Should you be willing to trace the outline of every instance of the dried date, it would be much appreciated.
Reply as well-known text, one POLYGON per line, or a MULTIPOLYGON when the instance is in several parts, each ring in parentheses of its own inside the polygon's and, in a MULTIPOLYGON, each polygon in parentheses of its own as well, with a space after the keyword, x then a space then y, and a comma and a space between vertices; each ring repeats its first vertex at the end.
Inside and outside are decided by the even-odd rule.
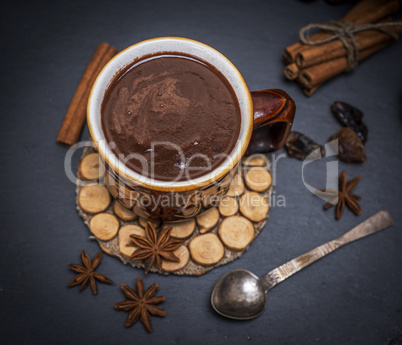
POLYGON ((343 128, 329 138, 328 142, 338 139, 338 155, 339 159, 345 162, 366 162, 366 154, 363 143, 355 132, 347 127, 343 128))
POLYGON ((313 152, 318 149, 321 155, 325 155, 325 148, 315 142, 310 138, 301 133, 295 131, 290 133, 285 144, 289 157, 295 158, 301 160, 305 159, 313 152))
POLYGON ((358 136, 364 145, 367 140, 368 133, 368 129, 366 125, 362 121, 363 113, 358 109, 344 102, 336 101, 332 104, 331 109, 332 113, 343 126, 351 128, 358 136))

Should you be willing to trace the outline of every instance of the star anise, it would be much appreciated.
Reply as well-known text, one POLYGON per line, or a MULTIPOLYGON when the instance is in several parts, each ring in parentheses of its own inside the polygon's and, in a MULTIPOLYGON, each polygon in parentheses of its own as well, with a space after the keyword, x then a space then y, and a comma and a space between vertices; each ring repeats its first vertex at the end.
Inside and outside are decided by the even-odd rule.
POLYGON ((153 225, 148 221, 146 228, 146 238, 134 234, 130 236, 135 245, 139 247, 129 259, 136 260, 143 260, 145 265, 145 273, 148 273, 151 267, 155 264, 158 270, 162 270, 162 258, 169 261, 178 262, 181 260, 172 252, 182 245, 183 241, 177 240, 170 237, 172 227, 167 227, 161 231, 158 235, 153 225))
POLYGON ((121 288, 127 299, 125 301, 115 304, 116 310, 130 311, 125 324, 127 327, 131 327, 139 318, 149 332, 152 332, 151 318, 150 314, 160 316, 162 317, 166 315, 166 312, 155 305, 165 301, 165 296, 154 296, 158 289, 158 284, 155 283, 144 292, 143 280, 139 276, 137 279, 137 291, 129 287, 125 284, 121 284, 121 288))
POLYGON ((93 258, 92 262, 87 254, 82 249, 81 255, 81 259, 83 266, 75 264, 67 265, 70 269, 78 273, 72 281, 67 285, 70 287, 81 284, 79 291, 83 291, 88 285, 90 283, 93 294, 97 294, 97 290, 96 279, 102 283, 113 284, 113 281, 103 274, 94 272, 94 271, 98 266, 101 260, 102 251, 101 251, 93 258))
POLYGON ((360 176, 354 178, 347 182, 345 170, 344 172, 343 170, 339 178, 339 191, 329 190, 318 190, 317 194, 327 199, 328 201, 324 206, 324 210, 327 210, 333 206, 336 205, 335 217, 338 221, 341 217, 345 206, 345 203, 356 215, 360 215, 363 212, 358 202, 362 197, 350 192, 355 188, 359 182, 361 178, 360 176))

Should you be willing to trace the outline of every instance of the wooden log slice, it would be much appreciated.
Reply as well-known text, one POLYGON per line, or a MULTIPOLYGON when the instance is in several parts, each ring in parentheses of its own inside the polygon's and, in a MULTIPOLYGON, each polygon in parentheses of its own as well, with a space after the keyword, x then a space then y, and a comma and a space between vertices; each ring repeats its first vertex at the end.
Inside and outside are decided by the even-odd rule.
POLYGON ((116 256, 102 241, 98 241, 99 245, 103 252, 107 254, 107 255, 114 256, 112 257, 116 256))
POLYGON ((179 239, 183 239, 187 238, 192 235, 195 229, 196 225, 196 223, 195 218, 190 218, 190 219, 178 222, 168 222, 164 223, 164 228, 167 227, 171 226, 172 227, 171 236, 179 239))
POLYGON ((177 271, 181 269, 187 265, 190 256, 189 251, 185 245, 182 245, 173 252, 179 259, 179 262, 173 262, 162 259, 162 270, 166 272, 172 272, 177 271))
POLYGON ((245 189, 243 180, 240 174, 236 174, 233 179, 230 186, 228 191, 226 195, 229 196, 234 197, 242 195, 244 193, 245 189))
POLYGON ((245 166, 259 166, 261 167, 270 165, 269 164, 269 163, 266 156, 262 154, 251 155, 253 156, 243 157, 242 160, 242 165, 245 166))
POLYGON ((146 237, 145 230, 139 226, 133 225, 129 224, 131 225, 127 225, 120 228, 118 236, 120 253, 125 257, 129 259, 134 252, 138 247, 134 245, 134 244, 130 236, 134 234, 139 236, 146 237))
POLYGON ((78 197, 78 201, 80 206, 84 211, 92 214, 101 212, 105 211, 108 207, 111 201, 111 197, 106 187, 102 185, 96 184, 91 184, 82 188, 80 192, 78 197))
POLYGON ((241 216, 232 216, 223 220, 219 227, 219 236, 225 246, 235 250, 241 250, 247 247, 251 242, 254 238, 255 231, 254 230, 254 225, 247 219, 241 216))
POLYGON ((207 233, 193 238, 189 244, 189 248, 191 255, 192 259, 199 264, 204 265, 212 265, 217 263, 223 258, 224 254, 224 247, 222 243, 219 239, 217 235, 213 233, 207 233))
POLYGON ((248 170, 245 174, 245 182, 248 188, 254 191, 258 192, 262 192, 268 189, 272 183, 272 179, 270 174, 265 168, 259 167, 253 167, 248 170))
POLYGON ((136 220, 138 217, 135 213, 125 207, 117 200, 115 200, 113 206, 113 210, 116 215, 122 220, 127 222, 136 220))
POLYGON ((219 212, 223 217, 227 217, 235 215, 238 212, 239 208, 237 200, 232 197, 227 196, 223 197, 220 204, 219 205, 219 212))
POLYGON ((159 220, 151 219, 140 217, 139 218, 139 224, 144 228, 146 228, 147 223, 150 222, 154 227, 157 230, 160 224, 160 222, 159 220))
POLYGON ((240 202, 240 210, 241 214, 254 222, 258 222, 264 220, 267 216, 269 208, 268 202, 261 194, 254 192, 247 192, 241 197, 240 202))
POLYGON ((119 222, 117 218, 113 215, 108 213, 100 213, 92 217, 89 224, 90 230, 94 236, 100 240, 104 241, 108 241, 112 239, 117 235, 119 228, 119 222))
POLYGON ((87 155, 81 160, 81 161, 78 168, 79 173, 82 180, 99 180, 99 179, 103 174, 103 168, 102 170, 103 165, 101 164, 100 157, 98 153, 92 153, 87 155))
POLYGON ((204 233, 210 230, 211 229, 218 223, 219 219, 219 212, 216 207, 211 207, 211 208, 196 217, 197 223, 199 225, 200 229, 200 233, 204 233))

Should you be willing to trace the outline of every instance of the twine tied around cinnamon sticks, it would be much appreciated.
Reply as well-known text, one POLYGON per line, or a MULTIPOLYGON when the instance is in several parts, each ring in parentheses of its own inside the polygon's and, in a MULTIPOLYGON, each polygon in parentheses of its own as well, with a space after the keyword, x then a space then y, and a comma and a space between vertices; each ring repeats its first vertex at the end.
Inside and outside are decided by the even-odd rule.
POLYGON ((355 39, 355 34, 359 32, 370 30, 377 30, 388 35, 395 40, 399 38, 396 33, 386 30, 386 27, 402 26, 402 23, 388 23, 368 24, 356 25, 351 22, 345 22, 331 21, 324 24, 310 24, 302 28, 299 32, 300 41, 304 44, 314 46, 324 44, 339 39, 342 43, 347 51, 348 71, 355 69, 358 64, 358 51, 359 51, 357 43, 355 39), (322 31, 327 31, 333 35, 319 40, 312 41, 307 34, 311 29, 318 29, 322 31))

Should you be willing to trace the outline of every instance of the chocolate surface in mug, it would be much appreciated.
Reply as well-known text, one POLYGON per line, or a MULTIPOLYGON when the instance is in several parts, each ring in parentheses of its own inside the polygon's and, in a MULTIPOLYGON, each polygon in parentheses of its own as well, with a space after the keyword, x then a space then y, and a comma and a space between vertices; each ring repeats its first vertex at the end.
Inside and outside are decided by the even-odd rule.
POLYGON ((163 53, 142 58, 121 70, 115 77, 106 91, 101 108, 101 124, 106 139, 114 154, 132 170, 142 175, 164 181, 176 180, 181 181, 202 176, 214 170, 223 162, 234 147, 240 132, 241 118, 239 105, 235 93, 226 78, 214 67, 189 55, 180 55, 169 53, 163 53))

